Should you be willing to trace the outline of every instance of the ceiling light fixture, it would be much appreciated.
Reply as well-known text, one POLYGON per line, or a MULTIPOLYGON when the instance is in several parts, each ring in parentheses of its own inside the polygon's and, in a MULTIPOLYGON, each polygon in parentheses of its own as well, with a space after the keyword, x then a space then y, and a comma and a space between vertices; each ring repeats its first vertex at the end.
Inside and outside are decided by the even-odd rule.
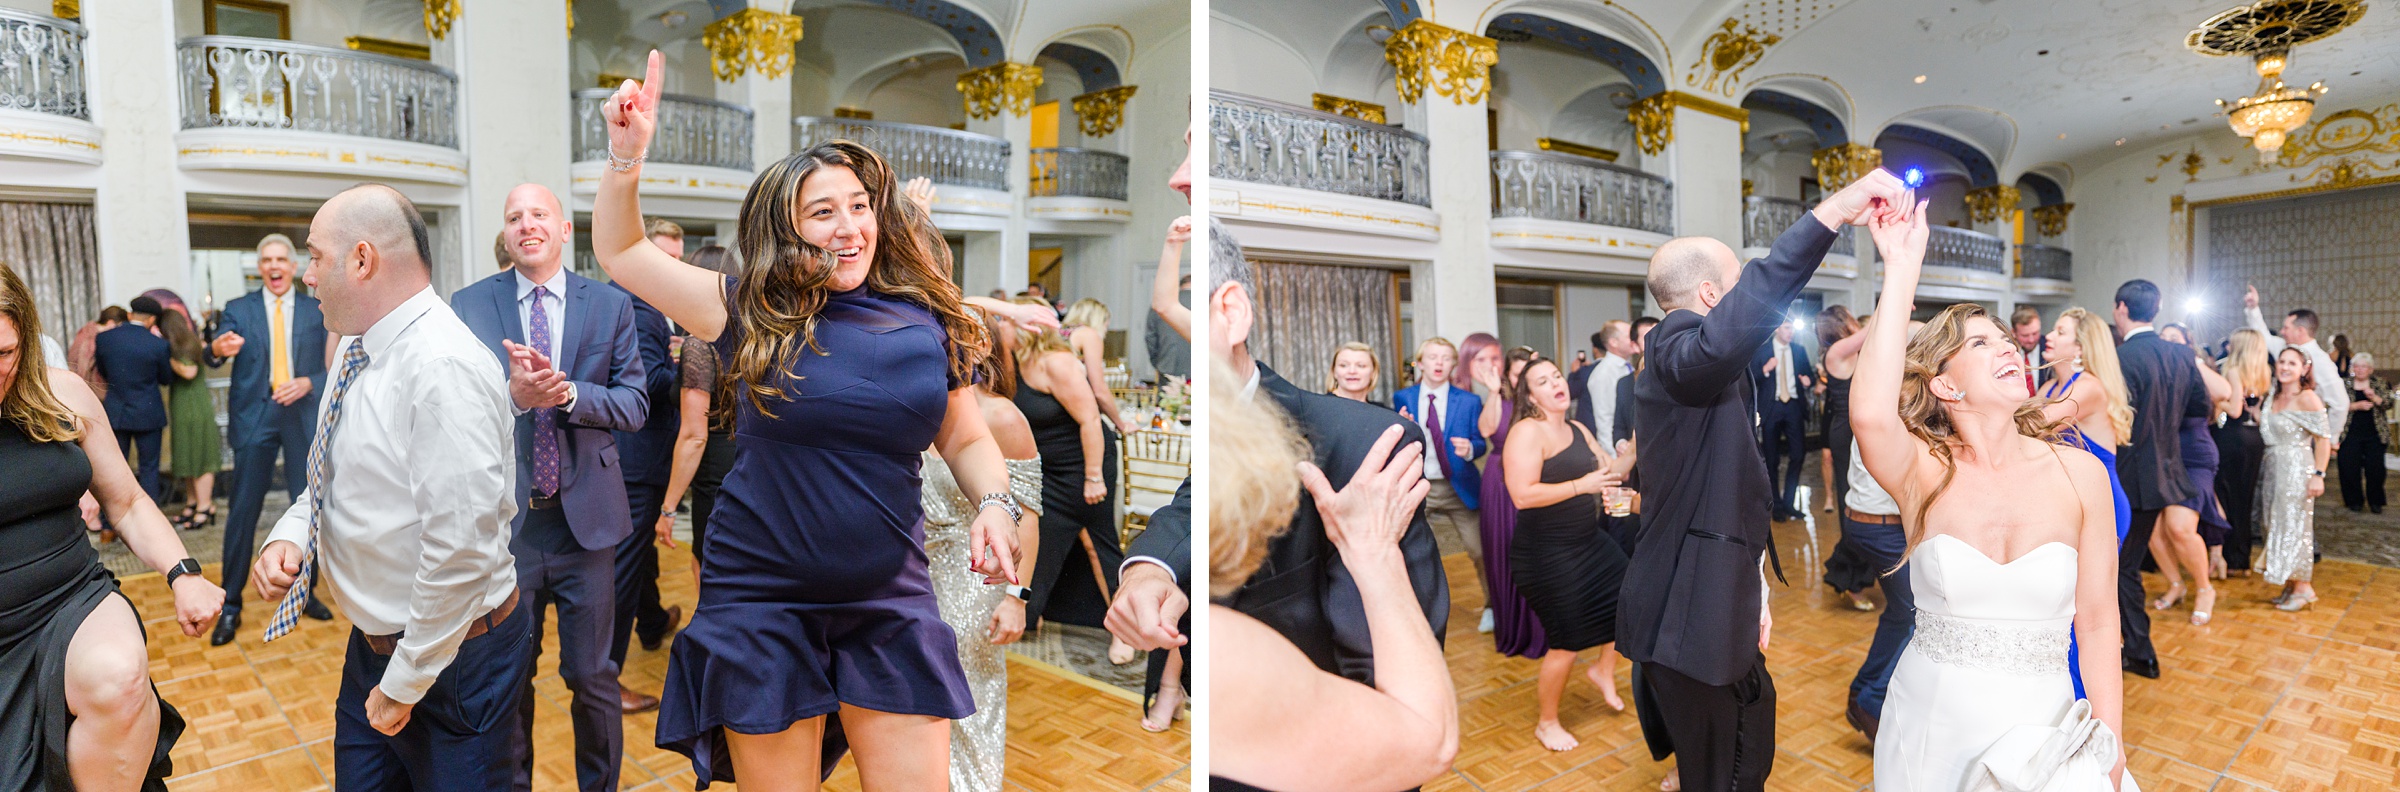
POLYGON ((1927 79, 1927 75, 1919 75, 1914 78, 1914 83, 1921 84, 1925 83, 1927 79))
POLYGON ((2186 47, 2205 56, 2250 55, 2260 79, 2253 94, 2232 100, 2216 100, 2234 133, 2251 140, 2263 165, 2274 162, 2289 133, 2308 123, 2317 99, 2329 90, 2321 81, 2304 88, 2288 87, 2283 77, 2293 47, 2330 36, 2355 22, 2365 11, 2364 3, 2353 0, 2262 0, 2214 15, 2186 36, 2186 47))

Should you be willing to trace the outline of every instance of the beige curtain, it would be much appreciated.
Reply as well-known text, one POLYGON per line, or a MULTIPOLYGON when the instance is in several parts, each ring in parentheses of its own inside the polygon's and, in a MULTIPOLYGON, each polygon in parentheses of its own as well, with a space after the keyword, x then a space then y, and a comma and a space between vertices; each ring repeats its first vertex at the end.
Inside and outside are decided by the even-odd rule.
MULTIPOLYGON (((93 206, 88 205, 0 201, 0 263, 14 268, 31 290, 45 333, 65 345, 70 343, 77 329, 95 318, 101 306, 101 288, 93 206)), ((64 366, 66 361, 50 361, 51 365, 64 366)))
MULTIPOLYGON (((1379 364, 1392 359, 1393 315, 1390 272, 1379 269, 1253 260, 1258 291, 1255 298, 1257 317, 1248 342, 1253 355, 1305 390, 1325 391, 1334 354, 1342 344, 1355 341, 1374 346, 1379 364)), ((1395 372, 1383 370, 1371 398, 1388 403, 1395 372)))

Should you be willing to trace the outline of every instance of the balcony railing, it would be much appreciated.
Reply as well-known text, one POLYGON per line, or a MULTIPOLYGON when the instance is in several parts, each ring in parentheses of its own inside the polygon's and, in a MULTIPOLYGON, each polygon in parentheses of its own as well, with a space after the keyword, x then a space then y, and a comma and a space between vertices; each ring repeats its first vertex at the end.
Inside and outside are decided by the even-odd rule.
POLYGON ((362 52, 276 40, 223 36, 185 38, 178 47, 178 66, 182 80, 182 129, 231 128, 277 129, 349 135, 457 148, 457 77, 452 71, 426 62, 362 52))
POLYGON ((1079 148, 1031 148, 1030 194, 1035 197, 1071 196, 1123 200, 1127 199, 1128 158, 1123 154, 1079 148))
MULTIPOLYGON (((1795 200, 1773 197, 1752 196, 1744 199, 1744 248, 1771 248, 1776 238, 1799 220, 1814 205, 1795 200)), ((1856 256, 1856 246, 1850 230, 1846 228, 1839 232, 1829 251, 1833 255, 1856 256)))
POLYGON ((1427 140, 1420 135, 1393 127, 1223 91, 1210 91, 1210 135, 1213 142, 1212 178, 1290 187, 1430 206, 1427 140))
POLYGON ((1644 172, 1584 157, 1532 151, 1493 151, 1489 156, 1493 179, 1493 217, 1524 217, 1630 228, 1664 234, 1673 232, 1672 187, 1666 180, 1644 172))
POLYGON ((1006 175, 1011 146, 1004 138, 920 125, 845 118, 799 117, 794 120, 793 150, 798 153, 824 142, 840 139, 861 143, 884 157, 901 180, 923 176, 941 184, 1002 191, 1008 190, 1006 175))
POLYGON ((2004 258, 2005 243, 1997 237, 1970 230, 1943 226, 1934 226, 1929 229, 1928 249, 1924 264, 1982 271, 2003 275, 2007 273, 2004 258))
POLYGON ((2065 249, 2039 244, 2022 244, 2015 247, 2018 259, 2017 278, 2036 278, 2069 281, 2073 280, 2071 251, 2065 249))
MULTIPOLYGON (((746 171, 752 170, 753 111, 747 107, 691 96, 664 93, 659 101, 656 132, 645 159, 650 162, 717 167, 746 171)), ((608 140, 600 109, 615 89, 588 89, 573 92, 576 124, 576 162, 606 160, 608 140)))
POLYGON ((83 48, 84 29, 76 23, 0 7, 0 109, 24 110, 90 120, 90 114, 86 96, 83 48))

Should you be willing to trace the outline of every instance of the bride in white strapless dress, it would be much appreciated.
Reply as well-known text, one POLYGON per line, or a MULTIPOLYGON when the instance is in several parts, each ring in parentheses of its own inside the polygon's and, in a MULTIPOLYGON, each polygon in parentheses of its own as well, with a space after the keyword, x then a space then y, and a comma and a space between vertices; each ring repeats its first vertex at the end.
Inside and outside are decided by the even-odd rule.
POLYGON ((2116 587, 2116 520, 2105 466, 2081 448, 2059 444, 2028 389, 2023 361, 1998 322, 1974 304, 1952 305, 1911 337, 1907 326, 1926 238, 1922 203, 1871 224, 1885 267, 1885 286, 1853 379, 1850 410, 1861 458, 1870 472, 1903 506, 1916 608, 1915 631, 1891 678, 1874 752, 1875 788, 1887 792, 2137 792, 2135 781, 2121 769, 2122 693, 2116 587), (2067 661, 2070 636, 2079 637, 2088 699, 2076 699, 2067 661))

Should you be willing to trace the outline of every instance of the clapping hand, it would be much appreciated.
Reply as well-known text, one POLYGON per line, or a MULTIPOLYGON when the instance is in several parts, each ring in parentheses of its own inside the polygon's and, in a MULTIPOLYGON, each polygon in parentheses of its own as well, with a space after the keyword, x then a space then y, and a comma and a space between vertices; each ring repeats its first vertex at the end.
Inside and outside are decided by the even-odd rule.
POLYGON ((1422 444, 1411 444, 1395 455, 1391 452, 1404 435, 1398 425, 1387 428, 1366 454, 1347 486, 1336 492, 1323 472, 1312 463, 1300 462, 1297 468, 1302 482, 1314 499, 1328 538, 1334 543, 1346 563, 1359 563, 1371 555, 1397 552, 1399 541, 1431 486, 1423 478, 1422 444))
POLYGON ((549 357, 527 346, 504 340, 504 349, 509 353, 510 361, 509 387, 512 399, 518 408, 527 410, 564 405, 571 389, 564 374, 553 366, 549 357))
POLYGON ((601 107, 605 127, 608 133, 610 152, 617 160, 630 161, 642 157, 655 132, 656 112, 663 87, 663 58, 655 48, 649 54, 645 78, 639 82, 629 79, 623 82, 614 94, 601 107))

